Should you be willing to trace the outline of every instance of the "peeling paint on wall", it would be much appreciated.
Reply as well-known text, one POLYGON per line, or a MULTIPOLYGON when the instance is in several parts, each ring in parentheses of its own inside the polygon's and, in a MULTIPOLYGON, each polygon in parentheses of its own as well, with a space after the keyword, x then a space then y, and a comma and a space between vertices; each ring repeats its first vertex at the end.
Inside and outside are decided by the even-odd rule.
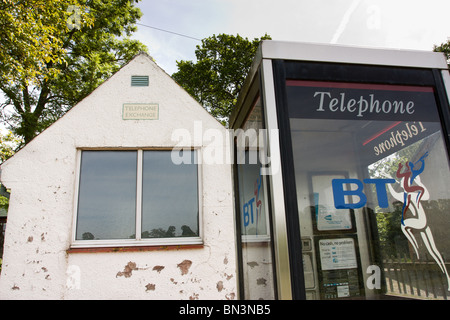
POLYGON ((233 278, 233 274, 229 275, 226 273, 224 273, 224 275, 226 278, 226 280, 231 280, 229 279, 233 278))
POLYGON ((156 285, 151 283, 149 283, 144 287, 146 287, 146 291, 154 291, 156 287, 156 285))
POLYGON ((223 281, 218 281, 216 285, 216 287, 218 291, 219 292, 221 292, 222 291, 224 286, 223 285, 223 281))
POLYGON ((155 271, 157 271, 159 273, 166 267, 162 266, 156 265, 158 266, 154 266, 152 270, 155 271))
POLYGON ((190 266, 191 268, 192 263, 193 262, 189 260, 185 260, 178 264, 177 263, 177 267, 181 270, 181 274, 184 275, 188 273, 190 266))
POLYGON ((124 268, 124 269, 121 273, 120 271, 116 274, 116 278, 122 276, 123 276, 126 278, 127 278, 131 277, 133 269, 134 270, 138 270, 138 269, 135 262, 131 262, 131 260, 124 268))
MULTIPOLYGON (((179 299, 232 299, 237 289, 231 165, 202 164, 199 176, 201 185, 201 205, 199 213, 201 220, 202 245, 170 245, 170 251, 166 246, 114 247, 109 251, 87 245, 85 250, 73 250, 73 232, 76 228, 76 212, 74 204, 80 162, 78 150, 94 148, 129 149, 153 147, 167 148, 176 144, 173 138, 174 129, 181 128, 194 137, 211 129, 220 130, 224 135, 227 131, 148 57, 140 55, 129 63, 59 120, 41 134, 6 163, 2 163, 2 182, 13 190, 10 201, 10 213, 6 231, 2 271, 0 279, 0 299, 179 299), (164 108, 164 117, 151 123, 142 120, 124 121, 120 115, 124 102, 145 103, 156 101, 164 108), (134 88, 129 90, 123 85, 129 82, 130 76, 138 73, 149 74, 153 85, 144 89, 134 88)), ((208 146, 195 142, 195 147, 201 151, 208 146)), ((224 144, 221 150, 224 154, 230 148, 224 144)))
POLYGON ((267 280, 263 278, 258 278, 257 281, 257 285, 262 285, 266 286, 267 280))
POLYGON ((231 293, 226 295, 225 296, 227 300, 234 300, 236 296, 234 292, 231 293))
POLYGON ((199 294, 195 293, 193 293, 193 295, 188 298, 191 300, 199 300, 199 294))

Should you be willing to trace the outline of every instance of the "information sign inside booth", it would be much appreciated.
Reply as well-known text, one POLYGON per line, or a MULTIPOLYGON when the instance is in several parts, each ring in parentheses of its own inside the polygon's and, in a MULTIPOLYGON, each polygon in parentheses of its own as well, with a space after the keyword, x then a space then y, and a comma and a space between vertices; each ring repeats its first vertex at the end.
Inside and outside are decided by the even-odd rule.
POLYGON ((359 254, 356 234, 336 237, 328 236, 316 237, 316 248, 318 257, 320 290, 322 299, 333 299, 357 297, 364 296, 364 289, 362 277, 359 266, 359 254))
POLYGON ((323 172, 313 173, 315 172, 309 174, 309 181, 313 196, 312 202, 314 202, 312 213, 313 226, 316 233, 332 233, 337 231, 346 232, 355 232, 356 228, 353 210, 337 210, 334 205, 329 205, 333 203, 334 194, 332 186, 332 182, 336 179, 341 179, 348 178, 348 172, 323 172))

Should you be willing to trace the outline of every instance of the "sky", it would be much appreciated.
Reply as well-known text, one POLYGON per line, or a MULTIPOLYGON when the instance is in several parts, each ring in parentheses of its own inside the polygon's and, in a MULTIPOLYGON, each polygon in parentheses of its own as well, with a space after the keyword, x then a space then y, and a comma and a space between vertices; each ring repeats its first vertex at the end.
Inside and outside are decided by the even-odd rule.
POLYGON ((147 45, 150 54, 169 75, 177 71, 176 61, 185 60, 195 60, 195 48, 202 43, 192 38, 201 39, 223 33, 243 36, 249 39, 259 38, 267 33, 273 40, 337 44, 368 47, 421 50, 431 51, 434 44, 440 44, 447 41, 450 36, 450 0, 430 0, 426 1, 410 0, 143 0, 138 5, 143 14, 140 23, 154 28, 138 25, 138 31, 132 36, 147 45), (158 30, 153 28, 161 29, 189 36, 185 37, 158 30))

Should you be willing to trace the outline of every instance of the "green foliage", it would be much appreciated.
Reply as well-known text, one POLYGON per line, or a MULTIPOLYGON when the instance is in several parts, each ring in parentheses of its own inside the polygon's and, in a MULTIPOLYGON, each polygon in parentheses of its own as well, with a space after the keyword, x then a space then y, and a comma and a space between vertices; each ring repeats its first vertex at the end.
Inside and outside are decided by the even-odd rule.
POLYGON ((370 178, 394 178, 395 180, 397 170, 400 163, 404 163, 410 161, 418 160, 417 153, 421 146, 423 142, 419 141, 393 154, 378 161, 368 167, 370 178))
POLYGON ((87 7, 77 0, 60 1, 56 0, 24 0, 20 1, 6 0, 0 0, 0 76, 3 82, 8 81, 12 83, 18 81, 23 82, 27 85, 36 81, 42 76, 55 75, 58 71, 51 66, 63 62, 64 49, 61 34, 67 31, 67 20, 71 14, 67 10, 69 5, 79 6, 79 22, 86 26, 91 26, 94 18, 86 11, 87 7))
POLYGON ((16 134, 24 138, 24 142, 28 143, 38 134, 59 118, 74 105, 85 97, 139 52, 148 50, 143 44, 128 37, 136 30, 135 22, 143 15, 135 5, 136 0, 90 0, 82 4, 79 0, 49 1, 33 0, 19 1, 0 0, 1 5, 9 10, 19 2, 12 13, 6 13, 14 17, 22 17, 23 23, 19 21, 17 28, 10 24, 8 39, 1 42, 0 64, 16 65, 12 72, 8 72, 9 68, 0 68, 0 89, 4 92, 6 101, 1 105, 3 119, 16 134), (29 50, 36 52, 23 58, 23 52, 29 50), (26 37, 27 41, 21 41, 20 36, 26 37), (38 36, 42 31, 45 36, 38 36), (45 56, 41 51, 48 52, 45 56))
POLYGON ((9 199, 6 197, 2 195, 0 195, 0 208, 6 210, 7 212, 9 205, 9 199))
POLYGON ((438 46, 435 45, 433 49, 433 51, 437 52, 441 52, 445 54, 447 61, 447 63, 450 69, 450 40, 445 43, 443 43, 438 46))
MULTIPOLYGON (((393 204, 393 210, 387 208, 383 209, 379 207, 375 208, 376 219, 378 231, 380 248, 384 259, 389 259, 395 257, 402 257, 409 254, 408 242, 401 229, 402 211, 403 203, 396 201, 393 204)), ((396 173, 401 162, 403 164, 409 161, 414 161, 418 159, 418 152, 424 142, 422 140, 406 147, 399 151, 374 163, 368 168, 370 177, 383 179, 386 178, 392 178, 396 179, 396 173)), ((374 197, 376 193, 375 186, 371 186, 366 190, 373 193, 374 197)))
POLYGON ((401 230, 402 207, 402 203, 395 203, 393 212, 378 212, 376 215, 380 247, 383 254, 383 258, 389 258, 393 257, 402 256, 408 253, 408 242, 406 238, 403 234, 401 230))
POLYGON ((195 52, 197 60, 197 62, 189 61, 177 61, 178 71, 171 76, 217 119, 223 122, 227 123, 228 119, 237 100, 238 95, 244 83, 260 41, 271 39, 267 34, 259 39, 257 38, 251 41, 238 35, 219 34, 202 40, 202 44, 198 46, 195 52))
MULTIPOLYGON (((4 134, 0 132, 0 164, 10 158, 20 146, 23 142, 21 138, 16 136, 11 132, 4 134)), ((0 185, 1 190, 0 193, 0 210, 4 210, 7 211, 9 206, 9 197, 6 197, 8 191, 4 187, 0 185)))
POLYGON ((5 134, 0 133, 0 164, 9 159, 22 144, 23 142, 21 138, 15 135, 11 132, 9 132, 5 134))

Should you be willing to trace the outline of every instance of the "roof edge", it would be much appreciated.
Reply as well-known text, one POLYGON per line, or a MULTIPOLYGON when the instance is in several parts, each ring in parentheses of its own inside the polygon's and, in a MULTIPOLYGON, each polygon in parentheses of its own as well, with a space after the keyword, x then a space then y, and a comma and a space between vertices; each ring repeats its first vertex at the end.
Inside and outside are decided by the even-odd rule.
POLYGON ((331 44, 278 41, 262 41, 262 59, 302 60, 303 61, 318 61, 336 63, 362 64, 373 65, 425 68, 448 69, 447 62, 443 53, 423 50, 395 49, 331 44))

